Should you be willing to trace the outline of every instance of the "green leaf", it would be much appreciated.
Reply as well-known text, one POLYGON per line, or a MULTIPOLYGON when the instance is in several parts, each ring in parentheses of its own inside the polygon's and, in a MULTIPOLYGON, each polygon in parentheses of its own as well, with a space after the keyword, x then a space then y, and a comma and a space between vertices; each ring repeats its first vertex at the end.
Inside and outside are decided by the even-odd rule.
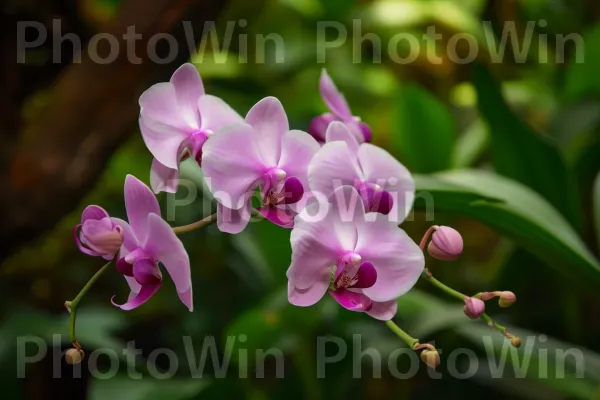
POLYGON ((489 143, 489 133, 487 128, 481 119, 476 119, 471 125, 459 138, 453 152, 452 163, 453 168, 466 168, 472 166, 481 156, 485 150, 487 150, 489 143))
POLYGON ((560 213, 538 194, 519 183, 490 172, 478 170, 458 170, 430 176, 416 176, 417 190, 417 198, 414 208, 431 212, 452 212, 471 217, 484 223, 504 234, 535 255, 567 276, 574 276, 590 284, 600 284, 600 265, 585 246, 574 230, 560 213), (433 201, 421 201, 420 198, 428 199, 425 194, 432 195, 433 201))
POLYGON ((577 47, 569 67, 566 72, 565 96, 571 101, 580 99, 591 94, 600 95, 600 78, 598 71, 600 68, 600 54, 597 50, 600 46, 600 26, 597 26, 590 31, 584 34, 582 42, 577 47))
POLYGON ((444 170, 450 167, 453 146, 455 139, 455 128, 452 116, 444 104, 426 90, 416 85, 411 84, 401 89, 397 99, 396 121, 393 125, 393 147, 409 165, 412 171, 419 172, 432 172, 444 170))
POLYGON ((596 236, 598 245, 598 249, 600 250, 600 174, 599 172, 594 182, 593 191, 593 208, 595 227, 596 236))
POLYGON ((117 376, 110 379, 97 379, 92 382, 90 396, 92 400, 118 399, 137 400, 160 400, 164 399, 175 400, 184 400, 192 398, 196 396, 208 385, 210 381, 203 379, 161 379, 161 380, 149 378, 139 379, 133 379, 126 377, 117 376))
POLYGON ((491 136, 491 148, 493 163, 497 172, 522 183, 528 186, 543 196, 567 218, 579 232, 582 228, 582 223, 575 181, 556 147, 536 132, 512 111, 504 99, 498 85, 488 71, 482 65, 476 65, 474 71, 474 82, 478 96, 478 101, 480 112, 489 125, 491 136))

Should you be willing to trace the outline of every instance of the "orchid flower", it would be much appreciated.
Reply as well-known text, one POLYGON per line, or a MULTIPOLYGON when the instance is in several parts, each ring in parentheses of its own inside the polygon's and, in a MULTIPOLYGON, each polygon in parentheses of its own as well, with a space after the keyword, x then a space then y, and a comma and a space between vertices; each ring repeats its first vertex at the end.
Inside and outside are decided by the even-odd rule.
POLYGON ((128 175, 125 181, 125 204, 129 223, 116 218, 112 218, 113 222, 120 226, 123 232, 124 240, 116 266, 118 271, 125 276, 132 292, 127 303, 120 305, 116 304, 111 300, 114 305, 124 310, 131 310, 140 306, 150 299, 162 285, 162 275, 158 265, 161 262, 173 281, 180 299, 187 308, 192 312, 192 289, 189 257, 183 245, 167 222, 162 219, 158 202, 151 190, 135 177, 128 175))
POLYGON ((350 185, 355 187, 363 200, 367 212, 378 212, 389 216, 389 220, 399 223, 405 219, 411 208, 414 200, 415 184, 409 171, 389 153, 381 148, 369 143, 359 144, 346 126, 340 122, 336 121, 330 124, 326 134, 327 143, 320 149, 311 162, 308 172, 308 177, 311 191, 326 194, 332 193, 337 187, 344 185, 350 185))
POLYGON ((139 102, 141 110, 139 121, 141 132, 146 145, 155 158, 151 170, 151 185, 156 193, 162 191, 175 193, 178 185, 180 161, 191 156, 200 163, 202 152, 202 147, 209 136, 222 127, 243 121, 242 117, 218 97, 206 95, 200 75, 193 64, 187 63, 175 71, 169 82, 164 82, 153 85, 141 95, 139 102))
POLYGON ((360 117, 352 115, 351 111, 344 96, 339 91, 325 69, 322 72, 319 86, 321 95, 330 112, 321 115, 314 118, 310 125, 309 132, 315 139, 321 143, 326 142, 326 132, 329 125, 335 121, 339 121, 345 124, 359 143, 370 142, 372 134, 369 126, 365 123, 360 121, 360 117))
POLYGON ((288 281, 288 296, 290 303, 299 306, 309 306, 315 304, 328 292, 343 307, 353 311, 366 312, 377 319, 388 320, 395 315, 397 307, 396 299, 413 287, 424 269, 424 255, 418 245, 411 240, 406 233, 395 224, 384 219, 369 220, 357 190, 350 186, 342 186, 332 193, 327 200, 318 199, 310 204, 296 217, 294 228, 291 233, 292 261, 287 273, 288 281))
POLYGON ((202 163, 207 184, 218 202, 217 223, 221 232, 238 233, 244 229, 250 218, 250 197, 255 189, 260 186, 261 190, 261 206, 257 210, 270 221, 284 227, 292 227, 295 215, 309 194, 307 175, 308 164, 320 148, 316 140, 305 132, 289 129, 287 116, 281 103, 275 97, 267 97, 256 104, 247 114, 246 122, 226 128, 206 142, 203 152, 202 163))
POLYGON ((83 253, 93 256, 100 256, 107 260, 111 260, 119 250, 123 242, 123 232, 120 226, 114 223, 107 212, 102 208, 96 205, 90 205, 84 209, 81 219, 81 224, 75 226, 73 231, 75 241, 78 247, 83 253))

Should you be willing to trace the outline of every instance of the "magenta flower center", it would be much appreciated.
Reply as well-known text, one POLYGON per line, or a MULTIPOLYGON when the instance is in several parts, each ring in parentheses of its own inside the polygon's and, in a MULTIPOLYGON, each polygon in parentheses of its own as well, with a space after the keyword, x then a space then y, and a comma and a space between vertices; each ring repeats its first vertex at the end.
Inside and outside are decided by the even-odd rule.
POLYGON ((377 184, 370 182, 357 180, 354 184, 354 186, 358 191, 363 202, 366 212, 377 212, 385 215, 389 214, 393 206, 394 201, 392 196, 389 191, 384 190, 377 184))
POLYGON ((210 135, 212 135, 213 131, 206 129, 202 129, 192 132, 189 138, 189 150, 196 161, 201 164, 202 151, 202 147, 210 135))

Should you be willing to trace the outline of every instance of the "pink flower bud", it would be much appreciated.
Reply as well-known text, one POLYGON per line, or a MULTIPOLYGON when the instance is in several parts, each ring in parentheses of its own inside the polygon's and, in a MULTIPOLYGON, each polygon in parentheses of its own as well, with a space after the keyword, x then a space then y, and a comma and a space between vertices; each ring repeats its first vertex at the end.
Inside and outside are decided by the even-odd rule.
POLYGON ((516 300, 516 296, 513 292, 507 291, 503 291, 500 295, 499 302, 499 306, 503 308, 509 307, 513 304, 514 304, 516 300))
POLYGON ((485 304, 482 300, 472 297, 465 297, 464 302, 465 300, 464 312, 469 318, 474 319, 478 319, 485 311, 485 304))
POLYGON ((428 246, 428 252, 433 257, 440 260, 454 260, 463 252, 463 241, 459 232, 452 228, 444 226, 441 226, 436 229, 428 246))
POLYGON ((80 250, 86 254, 93 256, 100 256, 108 260, 112 259, 119 250, 123 242, 123 233, 121 227, 116 224, 110 217, 106 211, 97 206, 89 206, 83 211, 81 224, 76 226, 74 230, 75 240, 80 250))

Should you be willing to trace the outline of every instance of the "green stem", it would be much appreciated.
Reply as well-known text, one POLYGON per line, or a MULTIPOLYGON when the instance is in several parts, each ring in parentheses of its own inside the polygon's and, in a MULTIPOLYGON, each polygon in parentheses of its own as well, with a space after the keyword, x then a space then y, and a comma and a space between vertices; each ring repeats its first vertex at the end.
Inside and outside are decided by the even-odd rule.
POLYGON ((419 344, 419 340, 411 336, 403 330, 391 320, 389 320, 385 322, 386 326, 406 343, 410 348, 414 350, 417 345, 419 344))
POLYGON ((76 338, 75 328, 76 318, 76 314, 79 303, 93 285, 98 279, 109 267, 112 263, 112 260, 107 263, 95 273, 92 277, 81 290, 74 300, 65 302, 65 306, 66 306, 70 313, 69 328, 69 336, 71 341, 76 348, 80 351, 81 347, 76 338))
POLYGON ((181 234, 204 228, 215 223, 217 220, 217 214, 215 213, 205 218, 190 224, 178 227, 173 227, 173 231, 177 234, 181 234))
POLYGON ((431 283, 438 288, 451 296, 456 298, 461 301, 464 301, 464 297, 469 297, 451 288, 438 280, 432 276, 430 272, 427 270, 422 273, 421 277, 431 283))

